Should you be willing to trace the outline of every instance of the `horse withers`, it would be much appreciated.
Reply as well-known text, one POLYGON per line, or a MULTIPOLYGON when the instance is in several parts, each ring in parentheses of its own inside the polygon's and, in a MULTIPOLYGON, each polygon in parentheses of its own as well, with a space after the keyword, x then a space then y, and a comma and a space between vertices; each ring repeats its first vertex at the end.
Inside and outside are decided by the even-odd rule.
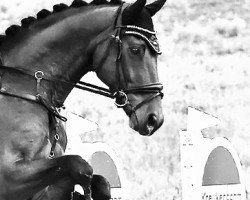
MULTIPOLYGON (((96 0, 88 4, 79 0, 75 0, 72 5, 58 4, 53 7, 53 12, 42 10, 37 14, 37 18, 31 17, 26 18, 21 21, 21 26, 13 25, 6 30, 6 35, 0 37, 0 56, 1 60, 0 73, 0 173, 0 200, 51 199, 69 200, 75 184, 79 184, 85 189, 85 199, 90 199, 91 188, 96 189, 91 166, 78 155, 63 155, 65 150, 67 141, 66 134, 60 123, 66 119, 58 113, 58 109, 62 106, 67 96, 74 87, 81 88, 113 98, 117 106, 122 108, 129 117, 131 127, 142 135, 151 135, 163 124, 163 117, 161 104, 162 92, 162 84, 158 81, 157 66, 157 56, 160 52, 151 17, 164 5, 165 0, 158 0, 146 6, 146 0, 138 0, 131 5, 113 0, 109 3, 96 0), (81 82, 80 80, 88 71, 95 71, 97 75, 109 88, 109 90, 81 82)), ((95 198, 95 193, 91 196, 95 198)))

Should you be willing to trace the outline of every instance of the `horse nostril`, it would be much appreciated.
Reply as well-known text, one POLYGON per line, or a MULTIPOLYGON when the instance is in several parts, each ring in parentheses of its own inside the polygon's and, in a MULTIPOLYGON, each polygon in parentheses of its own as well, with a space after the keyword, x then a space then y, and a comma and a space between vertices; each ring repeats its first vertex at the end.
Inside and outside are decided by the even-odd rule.
POLYGON ((155 128, 157 124, 157 118, 155 114, 150 114, 148 118, 148 122, 147 123, 149 124, 146 124, 150 127, 151 127, 155 128))

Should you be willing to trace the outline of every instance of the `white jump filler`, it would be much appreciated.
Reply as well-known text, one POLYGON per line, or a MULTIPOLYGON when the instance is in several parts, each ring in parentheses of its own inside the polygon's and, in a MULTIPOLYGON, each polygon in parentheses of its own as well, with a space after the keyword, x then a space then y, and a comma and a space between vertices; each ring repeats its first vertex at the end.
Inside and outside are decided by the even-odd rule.
POLYGON ((219 120, 212 116, 201 112, 196 109, 189 107, 188 110, 188 116, 187 131, 180 131, 180 146, 181 160, 182 182, 182 200, 246 200, 245 184, 242 170, 239 158, 231 143, 225 138, 219 137, 212 139, 204 138, 201 132, 204 129, 219 124, 219 120))

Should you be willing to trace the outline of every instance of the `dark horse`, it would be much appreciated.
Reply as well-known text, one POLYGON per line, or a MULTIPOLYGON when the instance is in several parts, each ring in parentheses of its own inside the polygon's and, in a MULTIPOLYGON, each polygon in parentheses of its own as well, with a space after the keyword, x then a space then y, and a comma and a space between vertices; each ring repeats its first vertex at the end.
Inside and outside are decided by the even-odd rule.
MULTIPOLYGON (((108 3, 97 1, 88 4, 79 0, 75 0, 70 7, 63 4, 55 5, 52 13, 44 9, 37 14, 37 19, 30 17, 21 20, 21 26, 13 25, 6 30, 6 35, 0 37, 0 156, 0 200, 15 200, 38 199, 69 200, 74 187, 77 183, 83 187, 88 196, 93 189, 92 197, 97 200, 98 186, 94 185, 93 169, 80 156, 72 155, 63 156, 67 141, 65 132, 60 124, 60 120, 66 120, 58 113, 58 108, 62 107, 64 101, 74 87, 83 88, 115 99, 116 105, 123 108, 125 112, 129 117, 131 127, 142 135, 151 135, 163 124, 163 117, 161 104, 162 92, 162 86, 159 82, 157 71, 157 55, 160 53, 151 17, 163 6, 166 0, 158 0, 146 6, 146 0, 138 0, 132 4, 128 4, 114 0, 108 3), (89 71, 95 71, 97 75, 110 89, 104 89, 78 81, 89 71)), ((102 199, 107 199, 104 191, 102 199)))

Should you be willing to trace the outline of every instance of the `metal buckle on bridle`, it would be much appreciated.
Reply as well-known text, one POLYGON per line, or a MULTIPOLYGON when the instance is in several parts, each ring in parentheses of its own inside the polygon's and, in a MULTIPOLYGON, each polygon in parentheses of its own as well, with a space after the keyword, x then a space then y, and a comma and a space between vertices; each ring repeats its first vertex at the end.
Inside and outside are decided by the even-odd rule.
POLYGON ((126 93, 122 91, 117 91, 119 92, 115 92, 113 95, 115 100, 114 103, 118 108, 122 108, 123 107, 127 104, 128 104, 128 98, 126 93), (120 101, 122 102, 119 102, 120 101))
POLYGON ((55 134, 54 138, 57 142, 60 138, 60 137, 58 133, 56 134, 55 134))
POLYGON ((44 75, 43 71, 36 71, 35 73, 35 77, 37 80, 41 80, 44 76, 44 75))
POLYGON ((121 41, 119 35, 111 35, 111 38, 115 39, 115 41, 120 43, 121 41))
POLYGON ((51 151, 48 158, 51 159, 53 159, 55 155, 54 152, 55 151, 51 151))
POLYGON ((37 94, 40 94, 40 83, 44 76, 44 73, 41 71, 36 71, 34 75, 37 81, 37 87, 36 85, 37 94))
POLYGON ((117 44, 118 46, 118 52, 116 61, 119 61, 121 57, 121 53, 122 43, 122 39, 121 41, 120 37, 119 33, 120 35, 119 31, 120 32, 119 30, 117 34, 116 32, 116 35, 111 35, 111 38, 113 38, 117 44))

